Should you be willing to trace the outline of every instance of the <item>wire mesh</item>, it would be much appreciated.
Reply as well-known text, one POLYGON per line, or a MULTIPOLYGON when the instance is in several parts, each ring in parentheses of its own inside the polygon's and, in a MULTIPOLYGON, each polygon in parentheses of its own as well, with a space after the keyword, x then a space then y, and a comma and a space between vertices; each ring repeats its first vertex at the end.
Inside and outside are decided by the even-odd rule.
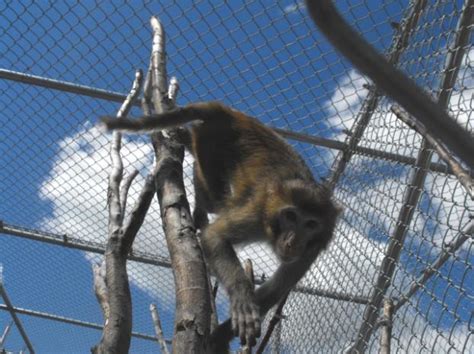
MULTIPOLYGON (((0 127, 0 219, 4 224, 0 239, 0 256, 5 287, 14 306, 31 312, 19 315, 36 352, 85 352, 100 339, 100 330, 33 315, 36 311, 101 326, 100 309, 93 294, 91 264, 98 261, 107 235, 106 196, 110 137, 94 128, 98 116, 116 111, 119 103, 20 82, 25 73, 78 85, 120 93, 128 92, 136 68, 148 66, 151 35, 147 22, 151 15, 158 15, 167 33, 168 72, 180 80, 179 104, 217 99, 257 117, 270 126, 347 145, 372 85, 335 51, 313 26, 302 1, 197 2, 172 0, 159 2, 26 2, 7 1, 0 3, 0 127)), ((335 196, 345 210, 331 245, 289 297, 279 331, 275 332, 266 352, 341 352, 355 343, 382 264, 415 168, 399 159, 374 157, 374 151, 416 158, 420 150, 422 137, 396 119, 389 109, 393 102, 381 96, 371 113, 367 125, 336 185, 335 196)), ((457 179, 446 170, 428 172, 407 230, 392 280, 386 296, 401 304, 393 316, 392 352, 473 352, 474 346, 472 316, 474 312, 473 229, 456 252, 449 248, 460 236, 466 237, 466 226, 473 214, 473 204, 457 179), (450 256, 439 268, 431 268, 443 251, 450 256), (420 282, 420 276, 430 269, 434 272, 426 281, 420 282), (405 297, 414 284, 418 287, 412 296, 405 297)), ((141 258, 128 264, 134 307, 133 332, 153 337, 149 303, 157 303, 167 339, 173 334, 174 288, 171 270, 166 265, 168 254, 162 231, 158 203, 154 201, 134 244, 133 253, 141 258)), ((427 0, 396 65, 437 98, 447 59, 464 6, 473 6, 470 0, 427 0)), ((380 51, 389 56, 409 14, 421 0, 340 0, 335 3, 345 18, 380 51)), ((473 130, 474 52, 470 39, 447 106, 452 116, 466 129, 473 130)), ((129 206, 135 200, 153 163, 151 145, 146 137, 125 137, 122 152, 127 173, 136 167, 141 173, 131 188, 129 206)), ((293 140, 294 147, 305 159, 318 179, 329 177, 340 150, 293 140)), ((239 256, 253 259, 257 278, 269 277, 278 263, 268 247, 257 245, 244 248, 239 256)), ((148 339, 133 337, 131 352, 159 352, 159 345, 148 339)), ((3 344, 7 350, 20 351, 26 346, 14 328, 3 344)), ((370 324, 375 330, 366 345, 368 352, 379 352, 379 321, 370 324)), ((191 156, 184 158, 187 194, 193 200, 191 156)), ((227 299, 221 290, 217 301, 220 319, 227 315, 227 299)), ((0 332, 11 322, 8 312, 0 311, 0 332)), ((434 153, 433 162, 444 164, 434 153)))

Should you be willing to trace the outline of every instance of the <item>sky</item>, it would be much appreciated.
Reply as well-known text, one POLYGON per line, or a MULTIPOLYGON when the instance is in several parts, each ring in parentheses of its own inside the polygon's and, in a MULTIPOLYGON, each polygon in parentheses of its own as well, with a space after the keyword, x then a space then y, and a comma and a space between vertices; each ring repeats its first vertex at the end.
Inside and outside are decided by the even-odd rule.
MULTIPOLYGON (((147 68, 152 40, 148 20, 153 13, 159 16, 167 33, 168 73, 177 77, 181 86, 177 104, 217 99, 261 119, 267 125, 344 142, 366 95, 368 81, 339 56, 313 27, 301 1, 258 1, 219 3, 203 1, 119 2, 0 2, 0 68, 62 80, 122 93, 129 91, 136 67, 147 68)), ((0 79, 0 220, 6 223, 100 243, 106 241, 106 195, 110 136, 96 130, 97 116, 116 112, 119 104, 0 79)), ((369 296, 389 237, 394 228, 411 170, 403 165, 359 155, 353 158, 335 193, 345 210, 330 248, 317 262, 302 284, 324 290, 369 296)), ((97 255, 0 234, 0 259, 5 287, 15 306, 101 324, 102 318, 92 288, 92 263, 101 260, 97 255)), ((436 346, 444 351, 474 348, 472 329, 474 304, 473 246, 472 238, 450 259, 414 298, 395 315, 394 344, 399 351, 419 352, 436 346)), ((422 270, 438 256, 443 243, 451 241, 466 222, 474 207, 454 177, 428 172, 420 204, 411 223, 390 294, 399 298, 422 270)), ((309 349, 326 353, 344 348, 356 334, 364 309, 362 305, 296 294, 291 297, 285 309, 287 317, 283 324, 282 347, 288 351, 309 349)), ((447 50, 463 1, 442 1, 429 4, 407 52, 401 58, 401 67, 435 95, 447 50)), ((172 273, 167 269, 129 262, 134 312, 134 331, 153 335, 148 305, 157 302, 167 338, 172 336, 174 297, 172 273)), ((389 21, 399 21, 409 1, 337 1, 345 17, 379 50, 387 52, 394 32, 389 21)), ((21 315, 21 319, 38 353, 82 353, 98 342, 101 332, 21 315)), ((415 157, 421 139, 388 113, 391 102, 383 98, 360 145, 415 157)), ((460 124, 472 130, 474 123, 472 112, 474 51, 470 45, 450 102, 450 111, 460 124)), ((136 167, 141 173, 130 190, 130 207, 134 201, 153 162, 151 147, 146 137, 125 137, 122 151, 127 173, 136 167)), ((167 256, 157 204, 155 200, 135 243, 134 250, 167 256)), ((292 141, 319 180, 328 176, 336 152, 292 141)), ((267 248, 259 245, 241 250, 241 258, 253 258, 257 274, 271 274, 277 262, 267 248)), ((133 339, 132 353, 159 352, 155 342, 133 339)), ((16 352, 25 347, 16 329, 12 331, 5 347, 16 352)), ((185 158, 185 181, 192 204, 191 156, 185 158)), ((221 320, 226 316, 226 298, 222 293, 218 299, 221 320)), ((0 314, 0 331, 11 321, 4 310, 0 314)), ((368 348, 375 353, 378 348, 375 340, 368 348)))

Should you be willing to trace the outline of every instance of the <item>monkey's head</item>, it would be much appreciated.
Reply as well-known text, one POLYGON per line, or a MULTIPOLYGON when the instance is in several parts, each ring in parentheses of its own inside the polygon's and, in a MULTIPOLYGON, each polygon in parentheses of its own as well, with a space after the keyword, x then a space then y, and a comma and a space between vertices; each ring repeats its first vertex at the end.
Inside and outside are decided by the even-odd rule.
POLYGON ((332 200, 330 191, 325 187, 311 183, 307 183, 300 180, 292 180, 279 187, 280 190, 278 194, 283 197, 280 203, 274 203, 275 208, 271 214, 270 221, 270 226, 273 242, 275 252, 282 262, 290 263, 300 258, 304 252, 310 248, 316 251, 321 250, 326 248, 332 236, 338 215, 341 210, 332 200))

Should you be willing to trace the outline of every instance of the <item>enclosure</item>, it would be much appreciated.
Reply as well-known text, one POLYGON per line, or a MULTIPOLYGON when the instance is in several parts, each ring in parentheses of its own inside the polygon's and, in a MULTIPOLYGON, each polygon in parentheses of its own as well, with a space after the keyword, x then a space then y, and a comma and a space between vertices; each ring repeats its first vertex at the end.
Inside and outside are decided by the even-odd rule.
MULTIPOLYGON (((273 334, 266 352, 323 353, 341 352, 362 338, 361 350, 379 352, 381 330, 388 325, 382 314, 382 305, 393 302, 391 352, 474 352, 473 201, 457 177, 416 132, 396 118, 391 109, 392 103, 331 46, 311 21, 303 1, 275 1, 216 2, 212 1, 95 2, 91 1, 44 2, 8 1, 0 3, 0 152, 0 264, 2 268, 0 329, 4 334, 0 347, 13 352, 32 349, 39 353, 85 353, 100 339, 103 319, 92 288, 92 264, 101 260, 107 235, 107 184, 110 136, 95 128, 99 116, 116 112, 129 89, 136 68, 148 67, 151 34, 147 23, 151 15, 158 15, 167 33, 168 72, 180 81, 179 105, 199 101, 218 100, 247 113, 278 130, 300 152, 318 179, 336 181, 335 198, 344 209, 333 242, 290 296, 283 310, 284 316, 273 334), (415 198, 415 208, 406 203, 407 194, 415 198)), ((474 53, 472 36, 462 39, 459 32, 472 29, 474 0, 341 0, 334 2, 345 19, 375 47, 439 101, 464 129, 472 132, 474 125, 474 53), (450 66, 449 56, 455 51, 460 65, 450 66)), ((148 306, 157 304, 167 340, 172 338, 175 294, 168 253, 161 226, 158 203, 154 200, 133 246, 128 267, 133 299, 133 332, 131 353, 159 352, 148 306)), ((153 163, 152 147, 147 136, 124 137, 123 154, 126 172, 138 167, 140 173, 130 190, 130 199, 135 200, 153 163)), ((244 248, 239 256, 253 260, 257 279, 264 280, 274 271, 277 260, 268 248, 258 245, 244 248)), ((186 155, 184 169, 188 198, 193 205, 191 157, 186 155)), ((218 292, 217 307, 221 321, 228 316, 227 294, 218 292)), ((135 107, 131 114, 141 114, 135 107)))

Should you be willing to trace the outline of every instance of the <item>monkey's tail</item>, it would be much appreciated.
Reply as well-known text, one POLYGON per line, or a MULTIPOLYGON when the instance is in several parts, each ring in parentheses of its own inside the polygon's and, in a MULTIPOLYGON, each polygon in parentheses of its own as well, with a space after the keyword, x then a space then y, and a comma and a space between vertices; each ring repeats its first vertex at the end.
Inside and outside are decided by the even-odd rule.
POLYGON ((211 103, 197 103, 160 114, 145 116, 136 119, 122 118, 117 118, 110 116, 104 116, 100 118, 99 126, 107 130, 121 130, 133 132, 144 132, 157 131, 182 125, 197 120, 204 120, 214 115, 218 111, 226 110, 226 107, 216 102, 211 103))

